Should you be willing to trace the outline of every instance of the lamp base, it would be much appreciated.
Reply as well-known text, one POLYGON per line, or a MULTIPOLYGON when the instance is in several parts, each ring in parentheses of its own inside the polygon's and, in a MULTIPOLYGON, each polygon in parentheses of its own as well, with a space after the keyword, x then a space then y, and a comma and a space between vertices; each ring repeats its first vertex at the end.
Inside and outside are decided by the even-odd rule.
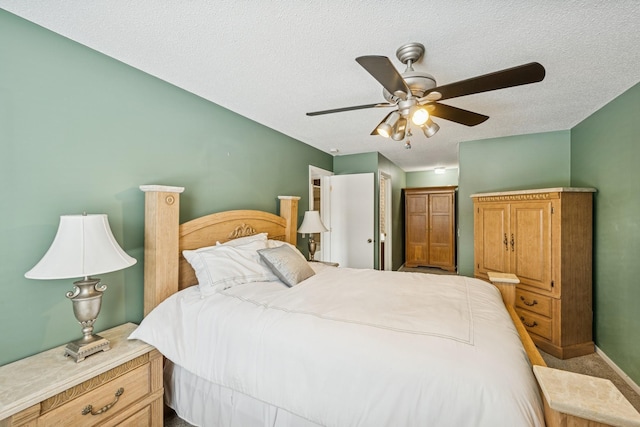
POLYGON ((66 345, 64 356, 73 358, 77 364, 82 361, 87 357, 95 353, 102 351, 108 351, 110 348, 110 342, 106 339, 98 335, 91 335, 69 343, 66 345))
POLYGON ((310 234, 308 243, 309 255, 309 261, 315 261, 314 258, 317 246, 312 234, 310 234))

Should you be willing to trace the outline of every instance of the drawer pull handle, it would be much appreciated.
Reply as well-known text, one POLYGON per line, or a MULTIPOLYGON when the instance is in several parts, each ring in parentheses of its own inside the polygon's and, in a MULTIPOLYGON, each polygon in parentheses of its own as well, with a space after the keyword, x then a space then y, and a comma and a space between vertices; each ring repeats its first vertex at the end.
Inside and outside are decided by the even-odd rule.
POLYGON ((525 326, 530 327, 532 328, 537 326, 537 323, 535 321, 532 323, 528 323, 526 322, 524 317, 521 316, 520 319, 525 326))
POLYGON ((87 405, 82 411, 82 415, 85 415, 90 414, 95 416, 103 413, 107 411, 113 407, 118 401, 120 396, 124 393, 124 388, 119 388, 116 392, 114 401, 101 408, 101 409, 95 412, 94 413, 92 405, 87 405))
POLYGON ((539 303, 534 299, 531 303, 526 301, 526 300, 522 295, 520 298, 523 302, 525 305, 529 306, 533 306, 539 303))

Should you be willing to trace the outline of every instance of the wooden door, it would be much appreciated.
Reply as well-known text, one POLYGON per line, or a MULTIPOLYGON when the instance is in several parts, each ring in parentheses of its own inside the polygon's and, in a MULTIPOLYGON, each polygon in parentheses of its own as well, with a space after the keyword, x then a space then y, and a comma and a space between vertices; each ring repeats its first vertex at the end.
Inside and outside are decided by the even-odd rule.
POLYGON ((476 207, 474 226, 474 244, 477 246, 474 251, 475 255, 475 275, 485 277, 488 271, 499 272, 510 272, 510 263, 511 255, 509 245, 510 225, 509 221, 510 207, 509 203, 487 203, 476 207))
POLYGON ((427 251, 428 257, 428 265, 451 269, 455 267, 454 256, 455 251, 454 246, 455 233, 454 198, 454 192, 449 193, 433 193, 428 196, 428 247, 427 251))
POLYGON ((429 209, 428 199, 428 195, 423 193, 418 193, 412 194, 407 191, 405 200, 406 208, 406 253, 405 264, 409 267, 414 267, 428 264, 428 237, 427 232, 429 224, 428 207, 429 209))
POLYGON ((551 201, 533 202, 528 201, 520 203, 511 203, 510 215, 509 250, 511 254, 510 265, 510 272, 518 276, 522 284, 529 285, 541 290, 551 291, 551 201))

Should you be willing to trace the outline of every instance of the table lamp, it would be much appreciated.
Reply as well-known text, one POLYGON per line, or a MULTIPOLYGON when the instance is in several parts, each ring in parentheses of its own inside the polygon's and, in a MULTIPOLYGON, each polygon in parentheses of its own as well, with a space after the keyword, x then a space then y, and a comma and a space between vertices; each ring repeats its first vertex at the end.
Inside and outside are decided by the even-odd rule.
POLYGON ((305 234, 309 234, 309 239, 308 243, 309 249, 309 260, 314 262, 314 256, 316 249, 316 243, 313 237, 314 233, 319 233, 329 231, 322 222, 318 211, 306 211, 304 215, 303 221, 301 225, 298 230, 298 233, 305 234))
POLYGON ((72 300, 74 315, 82 327, 83 337, 68 344, 65 350, 65 356, 71 357, 78 363, 88 356, 97 352, 110 350, 109 341, 101 336, 93 334, 93 325, 97 318, 101 307, 102 293, 108 288, 97 279, 89 276, 121 270, 135 264, 136 260, 124 252, 115 239, 109 226, 107 215, 103 214, 87 215, 61 215, 58 231, 49 249, 40 261, 29 271, 25 274, 25 278, 46 280, 84 277, 74 283, 74 290, 66 293, 66 297, 72 300))

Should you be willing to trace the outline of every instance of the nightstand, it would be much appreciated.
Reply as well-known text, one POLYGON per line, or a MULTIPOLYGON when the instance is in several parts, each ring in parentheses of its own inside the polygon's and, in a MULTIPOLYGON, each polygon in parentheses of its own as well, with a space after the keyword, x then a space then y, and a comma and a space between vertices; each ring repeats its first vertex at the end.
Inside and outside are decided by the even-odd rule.
POLYGON ((0 427, 27 426, 91 426, 95 425, 162 426, 163 414, 162 355, 153 347, 139 340, 126 339, 138 325, 127 323, 101 333, 111 344, 111 350, 90 356, 80 363, 64 356, 65 345, 44 352, 0 367, 0 427))

